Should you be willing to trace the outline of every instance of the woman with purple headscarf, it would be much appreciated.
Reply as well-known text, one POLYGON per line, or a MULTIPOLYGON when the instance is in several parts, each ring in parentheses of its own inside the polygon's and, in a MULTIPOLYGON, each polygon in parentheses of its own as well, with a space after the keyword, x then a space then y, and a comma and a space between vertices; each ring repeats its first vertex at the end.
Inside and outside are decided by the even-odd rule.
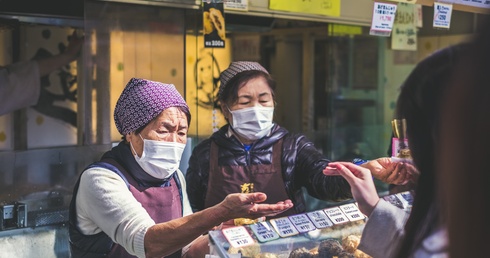
POLYGON ((208 209, 193 214, 187 197, 184 176, 178 168, 186 142, 190 115, 189 108, 182 97, 173 85, 141 79, 132 78, 123 91, 115 107, 114 116, 117 129, 123 136, 121 143, 104 154, 100 161, 92 164, 83 171, 75 187, 70 208, 70 241, 72 257, 203 257, 208 252, 207 237, 199 236, 223 222, 238 217, 256 218, 280 213, 292 207, 291 200, 283 200, 273 204, 258 204, 268 197, 262 193, 229 195, 220 203, 208 209))

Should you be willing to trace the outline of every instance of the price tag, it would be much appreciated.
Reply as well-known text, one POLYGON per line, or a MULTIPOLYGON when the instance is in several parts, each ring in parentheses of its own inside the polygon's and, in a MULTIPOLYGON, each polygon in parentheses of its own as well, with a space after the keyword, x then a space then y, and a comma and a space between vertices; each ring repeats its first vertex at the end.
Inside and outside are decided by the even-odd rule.
POLYGON ((277 239, 279 238, 279 236, 273 228, 266 222, 268 221, 262 221, 264 222, 260 222, 253 224, 249 226, 252 230, 257 238, 260 242, 265 242, 277 239))
POLYGON ((402 201, 395 195, 388 195, 383 197, 384 200, 401 209, 404 209, 402 201))
POLYGON ((364 213, 363 215, 355 204, 351 203, 352 204, 348 204, 339 206, 340 208, 344 213, 350 221, 354 221, 361 220, 365 218, 364 213))
POLYGON ((284 218, 271 219, 270 222, 274 228, 281 237, 286 237, 298 234, 299 233, 291 222, 287 217, 282 217, 284 218))
POLYGON ((299 232, 302 233, 314 230, 316 229, 314 225, 310 220, 307 215, 303 214, 299 214, 297 215, 293 215, 289 217, 290 220, 299 232))
POLYGON ((403 205, 403 207, 404 209, 411 208, 411 207, 413 203, 413 197, 409 191, 407 191, 405 192, 397 193, 396 195, 403 205))
POLYGON ((315 211, 307 213, 307 215, 313 223, 314 224, 316 228, 324 228, 333 226, 333 224, 327 216, 322 210, 319 210, 315 211))
POLYGON ((222 232, 232 247, 238 248, 254 244, 254 241, 244 226, 239 226, 237 227, 233 227, 227 228, 222 230, 222 232))
POLYGON ((339 224, 344 223, 349 221, 345 214, 342 211, 339 207, 334 207, 332 208, 324 209, 324 211, 330 220, 335 224, 339 224))

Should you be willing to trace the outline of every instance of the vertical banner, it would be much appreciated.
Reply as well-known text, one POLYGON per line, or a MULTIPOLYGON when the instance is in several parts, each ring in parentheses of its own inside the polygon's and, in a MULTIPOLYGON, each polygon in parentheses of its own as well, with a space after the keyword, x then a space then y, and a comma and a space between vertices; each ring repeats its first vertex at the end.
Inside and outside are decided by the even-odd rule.
POLYGON ((393 50, 417 50, 417 31, 415 18, 414 5, 405 3, 398 3, 395 19, 393 27, 393 31, 391 45, 393 50))
POLYGON ((375 1, 373 11, 372 23, 370 31, 370 35, 381 36, 389 37, 393 28, 393 25, 397 7, 397 4, 381 3, 375 1))
POLYGON ((224 7, 223 0, 203 0, 203 21, 204 43, 204 48, 224 48, 225 46, 226 33, 225 28, 224 7))
POLYGON ((434 28, 438 28, 449 29, 450 27, 451 18, 452 10, 452 4, 447 4, 435 2, 434 5, 434 13, 433 26, 434 28))

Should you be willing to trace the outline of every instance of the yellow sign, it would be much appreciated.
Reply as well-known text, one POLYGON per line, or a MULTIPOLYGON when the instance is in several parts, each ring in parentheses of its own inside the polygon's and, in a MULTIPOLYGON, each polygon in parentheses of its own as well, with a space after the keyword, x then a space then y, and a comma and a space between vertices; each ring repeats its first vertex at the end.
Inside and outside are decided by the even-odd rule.
POLYGON ((286 0, 269 0, 269 9, 273 10, 282 11, 301 13, 314 14, 339 17, 340 15, 340 0, 286 0))
POLYGON ((329 35, 358 35, 362 34, 362 27, 360 26, 347 25, 337 24, 330 24, 329 23, 328 28, 329 35))
POLYGON ((418 1, 416 0, 389 0, 387 1, 396 2, 406 3, 413 4, 414 4, 418 1))

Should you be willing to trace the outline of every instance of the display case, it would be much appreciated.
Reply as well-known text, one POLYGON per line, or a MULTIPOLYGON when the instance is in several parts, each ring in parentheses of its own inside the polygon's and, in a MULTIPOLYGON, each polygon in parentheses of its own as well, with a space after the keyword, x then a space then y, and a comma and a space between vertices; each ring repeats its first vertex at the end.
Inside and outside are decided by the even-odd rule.
MULTIPOLYGON (((249 257, 256 258, 322 257, 371 257, 357 249, 365 224, 366 218, 359 210, 355 202, 345 204, 286 217, 281 217, 246 225, 242 225, 209 232, 210 244, 210 257, 233 258, 249 257)), ((404 192, 382 197, 387 201, 396 206, 409 212, 412 204, 412 196, 410 192, 404 192)))

